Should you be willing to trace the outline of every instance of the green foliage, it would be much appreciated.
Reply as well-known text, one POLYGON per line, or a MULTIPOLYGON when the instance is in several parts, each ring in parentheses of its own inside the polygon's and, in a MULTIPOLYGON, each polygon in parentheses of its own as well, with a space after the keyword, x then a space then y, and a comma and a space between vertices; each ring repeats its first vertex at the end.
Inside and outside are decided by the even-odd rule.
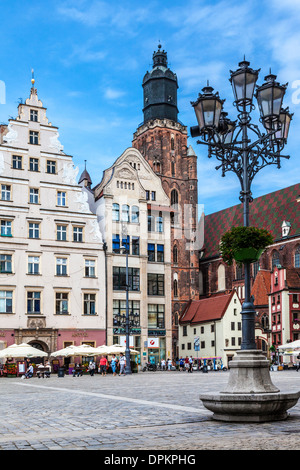
POLYGON ((261 229, 256 227, 234 227, 229 231, 224 234, 221 238, 220 245, 220 252, 223 259, 226 264, 232 265, 234 258, 235 252, 243 248, 253 248, 257 250, 264 249, 269 245, 273 244, 273 238, 271 234, 265 229, 261 229))

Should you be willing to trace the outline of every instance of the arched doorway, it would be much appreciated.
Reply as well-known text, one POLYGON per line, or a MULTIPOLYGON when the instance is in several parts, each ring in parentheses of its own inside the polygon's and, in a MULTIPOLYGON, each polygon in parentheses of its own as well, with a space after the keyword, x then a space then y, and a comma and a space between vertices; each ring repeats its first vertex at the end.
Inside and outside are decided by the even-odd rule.
MULTIPOLYGON (((29 342, 30 345, 38 350, 45 352, 49 352, 48 349, 47 345, 44 343, 43 342, 34 340, 29 342)), ((30 358, 30 362, 35 363, 33 364, 38 364, 42 362, 44 362, 44 357, 39 357, 38 355, 35 357, 30 358)))

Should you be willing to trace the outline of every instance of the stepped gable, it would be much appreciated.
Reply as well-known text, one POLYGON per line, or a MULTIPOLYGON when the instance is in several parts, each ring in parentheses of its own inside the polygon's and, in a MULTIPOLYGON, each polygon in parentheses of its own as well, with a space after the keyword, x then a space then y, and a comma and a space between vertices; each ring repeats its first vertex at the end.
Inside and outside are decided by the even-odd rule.
MULTIPOLYGON (((268 194, 254 199, 250 206, 250 224, 261 228, 265 228, 271 232, 275 240, 282 239, 281 226, 284 220, 291 222, 291 230, 289 236, 294 236, 300 233, 300 204, 296 202, 300 194, 300 183, 268 194)), ((219 256, 218 248, 221 236, 233 226, 243 226, 243 203, 205 216, 205 226, 204 255, 202 259, 219 256)))

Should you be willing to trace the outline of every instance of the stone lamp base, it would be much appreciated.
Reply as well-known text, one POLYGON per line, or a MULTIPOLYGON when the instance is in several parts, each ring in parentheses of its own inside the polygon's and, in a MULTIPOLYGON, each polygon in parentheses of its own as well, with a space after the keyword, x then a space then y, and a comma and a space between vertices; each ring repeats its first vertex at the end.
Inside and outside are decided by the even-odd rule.
POLYGON ((269 370, 269 362, 260 350, 239 350, 234 358, 230 363, 230 372, 229 381, 225 390, 215 395, 209 394, 200 395, 200 399, 206 408, 213 412, 213 419, 218 420, 232 422, 257 422, 276 421, 286 419, 288 415, 287 410, 296 404, 300 396, 300 392, 290 393, 281 393, 278 388, 274 386, 271 380, 269 370))

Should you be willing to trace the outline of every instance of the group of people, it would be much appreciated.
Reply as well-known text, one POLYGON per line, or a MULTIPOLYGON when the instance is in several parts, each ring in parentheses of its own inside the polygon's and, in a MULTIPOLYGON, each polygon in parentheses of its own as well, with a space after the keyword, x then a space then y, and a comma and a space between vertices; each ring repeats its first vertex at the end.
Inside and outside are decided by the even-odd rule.
POLYGON ((106 376, 107 371, 110 365, 113 375, 114 376, 116 376, 118 367, 119 365, 119 375, 125 375, 126 358, 125 357, 123 353, 120 353, 119 359, 117 358, 115 354, 113 354, 110 363, 108 361, 106 357, 107 356, 101 356, 99 366, 99 372, 103 375, 101 376, 106 376))
MULTIPOLYGON (((46 361, 45 365, 42 363, 40 363, 37 367, 37 376, 38 378, 42 377, 46 377, 49 378, 51 373, 51 366, 49 361, 46 361)), ((30 362, 29 361, 25 374, 21 377, 23 378, 24 377, 26 379, 32 378, 34 373, 34 368, 32 363, 30 362)))
POLYGON ((187 355, 185 359, 181 357, 180 356, 179 363, 179 370, 182 371, 187 371, 191 373, 193 372, 193 367, 194 361, 191 355, 189 358, 187 355))

